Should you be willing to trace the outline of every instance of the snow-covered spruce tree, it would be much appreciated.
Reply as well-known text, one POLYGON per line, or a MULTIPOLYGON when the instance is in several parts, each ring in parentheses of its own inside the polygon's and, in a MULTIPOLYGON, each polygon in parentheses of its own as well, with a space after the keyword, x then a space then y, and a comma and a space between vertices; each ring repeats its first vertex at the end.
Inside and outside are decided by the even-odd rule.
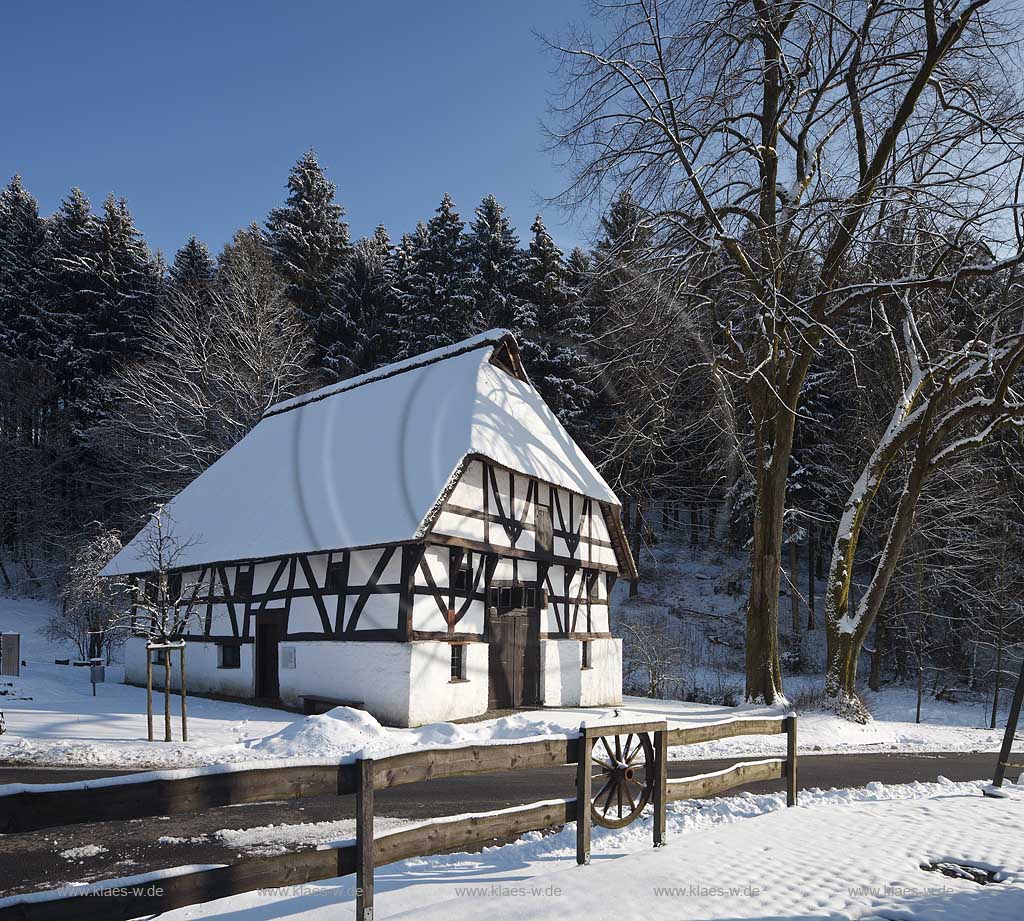
MULTIPOLYGON (((97 226, 96 269, 92 280, 99 294, 94 304, 94 314, 87 321, 85 349, 91 385, 107 377, 116 365, 137 354, 143 342, 143 325, 158 301, 162 285, 161 271, 136 227, 126 202, 111 195, 105 201, 97 226)), ((94 418, 102 415, 106 409, 98 400, 91 399, 94 418)), ((99 391, 91 386, 89 397, 95 397, 99 391)))
POLYGON ((533 235, 526 256, 523 295, 532 304, 536 326, 526 334, 533 340, 534 358, 529 365, 531 378, 563 424, 583 444, 591 443, 594 424, 593 407, 595 396, 591 381, 594 371, 584 350, 591 334, 589 310, 580 289, 570 284, 569 272, 562 253, 549 234, 539 214, 530 229, 533 235))
POLYGON ((33 196, 26 190, 17 175, 0 193, 0 459, 0 538, 8 553, 17 559, 34 589, 41 588, 46 555, 41 538, 60 524, 59 487, 54 475, 58 460, 55 448, 60 442, 59 394, 48 358, 53 349, 54 319, 46 298, 44 264, 46 226, 33 196))
POLYGON ((844 314, 886 292, 925 288, 950 289, 972 274, 995 274, 1024 261, 1020 235, 1008 234, 1004 258, 964 265, 946 261, 892 277, 876 277, 855 270, 881 219, 927 200, 930 209, 967 234, 979 225, 1013 227, 1017 204, 1012 182, 1024 120, 1013 57, 1018 25, 1011 7, 972 0, 937 7, 931 0, 861 5, 835 2, 739 4, 657 0, 642 5, 623 0, 598 7, 599 28, 577 30, 565 41, 552 41, 565 73, 565 92, 553 107, 560 124, 551 127, 575 167, 564 203, 577 204, 629 190, 650 217, 652 257, 698 292, 710 279, 708 253, 728 258, 738 275, 737 295, 748 300, 752 334, 742 341, 723 330, 716 344, 716 367, 727 371, 749 408, 755 499, 746 639, 746 696, 771 703, 783 694, 778 642, 779 596, 786 486, 803 382, 824 340, 832 336, 844 314))
POLYGON ((20 176, 16 174, 0 194, 0 355, 8 361, 28 360, 33 361, 46 352, 52 332, 52 324, 44 294, 43 252, 46 235, 46 223, 39 213, 37 201, 24 187, 20 176))
MULTIPOLYGON (((531 298, 527 297, 523 260, 518 238, 503 208, 492 195, 487 195, 477 208, 467 239, 468 249, 475 273, 474 293, 477 307, 487 326, 508 329, 524 342, 532 335, 537 325, 536 308, 531 298)), ((523 355, 529 367, 531 356, 523 355)))
POLYGON ((177 252, 168 272, 168 284, 180 293, 195 297, 207 297, 214 283, 216 274, 216 265, 206 245, 194 236, 190 236, 187 242, 177 252))
POLYGON ((100 289, 96 283, 98 277, 99 221, 92 211, 90 202, 78 188, 73 188, 49 221, 45 255, 46 295, 55 319, 54 372, 73 423, 77 427, 81 421, 77 409, 78 399, 94 381, 90 362, 91 329, 99 311, 100 289))
POLYGON ((309 149, 290 171, 287 184, 288 196, 285 204, 271 212, 267 224, 270 245, 287 286, 287 293, 310 327, 315 347, 315 360, 328 377, 337 378, 337 369, 331 369, 328 357, 333 347, 348 348, 355 334, 354 324, 337 299, 352 254, 348 226, 344 221, 345 209, 335 201, 336 186, 325 177, 314 150, 309 149))
POLYGON ((404 237, 400 249, 399 294, 395 312, 388 319, 389 332, 399 344, 398 357, 403 358, 450 345, 478 332, 484 327, 484 319, 476 305, 473 265, 463 222, 456 211, 451 197, 446 194, 434 215, 425 225, 420 225, 414 234, 404 237))
POLYGON ((355 245, 350 262, 338 286, 341 309, 352 320, 353 334, 351 338, 338 340, 329 348, 326 360, 332 374, 340 379, 372 370, 393 360, 398 350, 398 345, 388 327, 388 319, 396 314, 398 303, 398 257, 385 228, 381 224, 370 238, 361 239, 355 245))

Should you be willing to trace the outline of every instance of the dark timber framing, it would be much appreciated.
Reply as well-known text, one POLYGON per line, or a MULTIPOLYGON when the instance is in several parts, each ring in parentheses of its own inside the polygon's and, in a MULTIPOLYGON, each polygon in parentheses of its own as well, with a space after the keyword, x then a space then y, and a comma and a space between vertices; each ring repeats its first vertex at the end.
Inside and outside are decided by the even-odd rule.
POLYGON ((189 640, 219 643, 252 643, 257 617, 271 610, 283 612, 286 627, 281 641, 413 641, 486 642, 486 623, 475 630, 460 629, 474 602, 481 603, 486 611, 497 566, 503 560, 512 562, 513 582, 543 593, 554 620, 556 630, 538 630, 541 639, 565 638, 586 639, 610 637, 608 630, 594 630, 594 611, 608 608, 608 597, 618 573, 635 574, 617 509, 548 482, 513 471, 472 453, 460 464, 460 472, 420 528, 421 537, 405 542, 366 547, 319 550, 279 557, 210 563, 199 569, 189 606, 204 614, 201 635, 190 629, 189 640), (481 508, 472 508, 450 502, 451 493, 474 461, 481 463, 481 508), (443 512, 482 522, 483 541, 434 531, 443 512), (361 625, 361 618, 372 597, 395 596, 394 626, 361 625), (430 597, 447 626, 444 630, 417 630, 413 622, 416 598, 430 597), (542 546, 535 540, 522 547, 524 534, 535 535, 536 509, 545 509, 551 524, 552 546, 542 546), (309 599, 320 629, 295 628, 290 617, 294 604, 300 599, 309 599), (431 549, 446 563, 448 585, 437 583, 426 556, 431 549), (375 557, 369 574, 355 582, 353 560, 356 553, 375 557), (580 556, 582 546, 589 557, 597 547, 612 549, 617 565, 580 556), (592 516, 599 509, 611 538, 605 541, 592 532, 592 516), (524 561, 536 564, 535 578, 522 579, 519 564, 524 561), (258 567, 273 567, 261 586, 254 585, 258 567), (396 559, 400 562, 398 581, 385 579, 396 559), (465 585, 456 587, 459 570, 467 572, 465 585), (562 567, 557 583, 552 578, 552 567, 562 567), (215 629, 215 612, 220 606, 223 616, 217 619, 221 629, 215 629), (595 585, 603 575, 604 592, 595 592, 595 585), (508 545, 492 542, 499 533, 508 545))

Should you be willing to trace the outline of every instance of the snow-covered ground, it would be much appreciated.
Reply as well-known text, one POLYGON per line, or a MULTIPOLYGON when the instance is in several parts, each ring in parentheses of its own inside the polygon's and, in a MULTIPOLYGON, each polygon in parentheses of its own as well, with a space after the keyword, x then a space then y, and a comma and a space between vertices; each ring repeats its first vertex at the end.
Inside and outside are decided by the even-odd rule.
MULTIPOLYGON (((25 665, 20 679, 0 678, 0 707, 5 713, 8 732, 0 737, 0 763, 168 768, 274 759, 351 757, 365 748, 378 755, 416 747, 531 738, 576 732, 582 721, 624 721, 638 714, 683 725, 777 712, 755 707, 735 707, 629 697, 622 709, 538 710, 500 719, 458 725, 442 723, 409 730, 383 728, 367 714, 341 709, 322 716, 305 717, 279 710, 200 698, 189 699, 189 743, 146 743, 145 691, 113 681, 100 685, 94 699, 87 670, 53 664, 53 659, 68 655, 69 650, 49 644, 38 632, 50 610, 44 602, 0 598, 0 630, 22 633, 25 665)), ((998 749, 1002 733, 984 729, 985 710, 977 704, 953 704, 927 699, 924 723, 914 725, 914 693, 899 687, 868 695, 876 718, 866 726, 854 725, 823 712, 800 713, 800 744, 802 752, 913 751, 981 751, 998 749)), ((672 749, 673 758, 704 759, 736 755, 782 754, 783 737, 745 737, 672 749)), ((119 669, 111 668, 107 675, 116 680, 119 669)))
MULTIPOLYGON (((729 919, 901 921, 1017 921, 1024 916, 1024 788, 1009 786, 1009 799, 994 800, 981 797, 982 783, 940 783, 891 786, 873 784, 864 789, 804 793, 799 809, 786 809, 782 795, 744 795, 709 801, 678 802, 669 807, 667 847, 652 849, 650 817, 621 830, 594 829, 591 866, 575 866, 575 829, 571 824, 555 835, 528 834, 515 843, 474 853, 411 859, 379 869, 375 876, 377 918, 498 919, 729 919), (923 869, 938 862, 989 870, 993 879, 988 885, 923 869)), ((354 917, 354 878, 350 877, 283 890, 248 894, 168 913, 165 921, 269 921, 287 916, 292 921, 332 921, 354 917)))

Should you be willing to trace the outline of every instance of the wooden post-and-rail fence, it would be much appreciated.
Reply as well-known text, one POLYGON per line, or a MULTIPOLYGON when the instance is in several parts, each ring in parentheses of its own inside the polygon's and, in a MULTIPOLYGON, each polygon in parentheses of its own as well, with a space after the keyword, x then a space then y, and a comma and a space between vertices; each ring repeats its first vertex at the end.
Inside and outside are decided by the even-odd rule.
MULTIPOLYGON (((69 895, 66 889, 0 899, 0 921, 111 921, 135 918, 255 890, 305 884, 355 873, 357 919, 373 921, 374 869, 415 856, 426 856, 577 822, 577 860, 583 865, 589 861, 592 820, 605 825, 592 786, 594 763, 621 778, 629 769, 629 757, 590 759, 597 741, 610 754, 623 736, 643 738, 646 795, 654 807, 653 836, 655 847, 666 843, 666 804, 675 800, 714 795, 746 783, 785 778, 788 806, 797 805, 796 716, 748 719, 671 729, 664 722, 583 725, 579 737, 554 737, 533 741, 422 750, 343 764, 322 762, 269 768, 222 766, 203 772, 160 772, 71 784, 13 785, 10 792, 0 793, 0 834, 13 834, 78 824, 187 813, 236 804, 327 795, 356 795, 356 839, 324 845, 320 849, 247 859, 231 865, 171 870, 118 881, 116 889, 103 881, 82 887, 81 895, 69 895), (576 796, 485 813, 433 819, 378 836, 374 834, 374 791, 448 777, 564 766, 577 765, 576 796), (787 757, 739 763, 720 771, 681 779, 667 778, 668 748, 745 735, 770 735, 787 734, 787 757)), ((606 781, 607 803, 615 799, 614 778, 606 781)), ((626 819, 640 814, 646 799, 626 819)))

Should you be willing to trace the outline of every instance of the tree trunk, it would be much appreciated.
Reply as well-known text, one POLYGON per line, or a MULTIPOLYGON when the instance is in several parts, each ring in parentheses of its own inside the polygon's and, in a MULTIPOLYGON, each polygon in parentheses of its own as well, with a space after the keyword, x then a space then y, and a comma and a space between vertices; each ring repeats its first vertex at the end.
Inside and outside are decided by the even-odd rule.
POLYGON ((825 695, 834 699, 836 711, 863 723, 869 716, 856 694, 856 664, 868 632, 876 619, 906 541, 912 529, 917 502, 924 484, 924 470, 915 466, 909 476, 890 524, 888 536, 866 592, 859 602, 855 616, 849 616, 847 611, 856 543, 856 534, 846 543, 837 538, 827 591, 827 655, 828 669, 825 682, 825 695))
POLYGON ((797 588, 798 582, 798 548, 795 541, 791 540, 789 546, 790 591, 791 599, 792 630, 795 635, 801 631, 801 622, 799 608, 799 596, 797 588))
POLYGON ((751 583, 746 622, 745 676, 747 700, 772 704, 783 692, 778 643, 779 611, 779 597, 786 473, 788 466, 788 452, 786 452, 786 465, 781 467, 777 455, 770 468, 763 472, 755 509, 751 558, 751 583))
POLYGON ((807 568, 808 574, 807 587, 808 595, 807 600, 808 610, 807 627, 808 631, 816 630, 815 605, 815 572, 816 542, 813 522, 809 520, 808 525, 807 558, 807 568))
POLYGON ((997 721, 1002 678, 1003 656, 1002 630, 1000 624, 1000 629, 997 638, 994 692, 990 723, 990 728, 994 730, 997 726, 997 721))
MULTIPOLYGON (((642 505, 639 497, 633 501, 633 524, 631 536, 632 554, 638 570, 640 562, 640 553, 644 524, 642 505)), ((630 581, 628 596, 635 598, 638 594, 638 578, 630 581)))
POLYGON ((690 510, 690 549, 698 548, 699 544, 700 511, 697 505, 691 503, 690 510))
POLYGON ((880 690, 881 667, 883 651, 883 646, 886 638, 884 622, 881 617, 876 621, 874 636, 874 649, 872 654, 868 685, 871 690, 877 692, 880 690))

